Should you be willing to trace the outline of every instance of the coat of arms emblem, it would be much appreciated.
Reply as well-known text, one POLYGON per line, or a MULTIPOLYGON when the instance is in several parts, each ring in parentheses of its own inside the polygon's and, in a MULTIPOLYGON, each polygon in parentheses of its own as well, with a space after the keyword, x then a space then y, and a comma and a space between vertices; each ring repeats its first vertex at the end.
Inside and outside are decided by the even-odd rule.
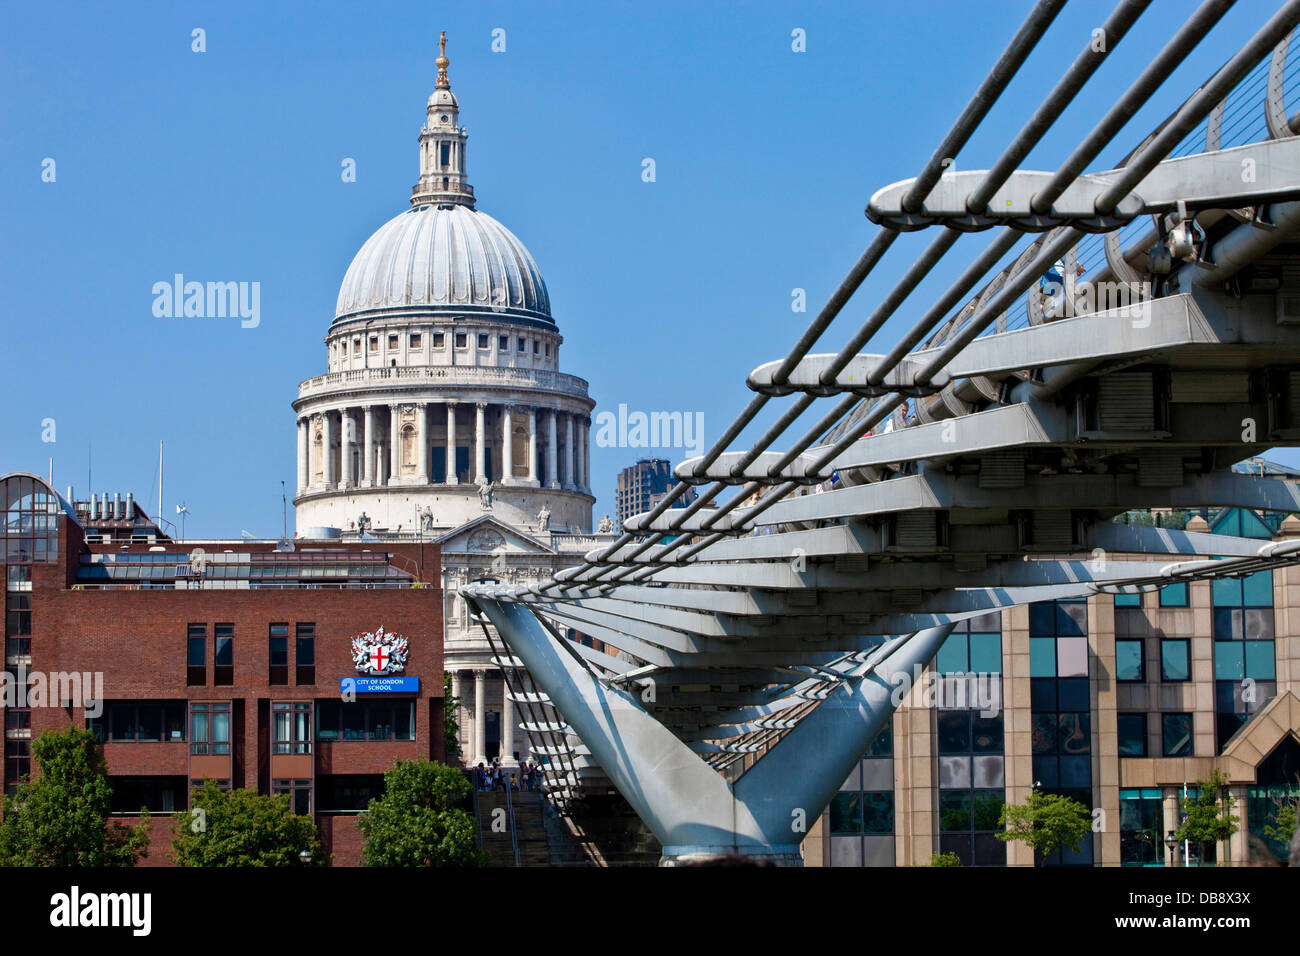
POLYGON ((382 625, 377 631, 365 633, 352 639, 351 646, 352 657, 358 671, 365 674, 394 674, 404 671, 409 651, 409 640, 392 633, 385 633, 382 625))

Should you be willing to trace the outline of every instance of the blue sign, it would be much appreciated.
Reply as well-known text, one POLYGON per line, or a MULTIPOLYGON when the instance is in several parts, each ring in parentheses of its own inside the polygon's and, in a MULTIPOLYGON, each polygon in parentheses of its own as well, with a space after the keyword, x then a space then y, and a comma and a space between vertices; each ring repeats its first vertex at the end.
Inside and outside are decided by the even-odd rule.
POLYGON ((345 694, 354 693, 419 693, 419 678, 413 676, 369 677, 358 676, 341 678, 341 693, 345 694))

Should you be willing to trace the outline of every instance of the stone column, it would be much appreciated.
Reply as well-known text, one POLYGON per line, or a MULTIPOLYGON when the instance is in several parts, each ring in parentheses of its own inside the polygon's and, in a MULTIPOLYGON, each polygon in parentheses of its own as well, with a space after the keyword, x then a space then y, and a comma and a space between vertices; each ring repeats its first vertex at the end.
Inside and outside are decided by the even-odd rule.
POLYGON ((505 678, 505 672, 502 670, 503 686, 503 693, 501 714, 502 734, 501 760, 502 766, 511 767, 518 767, 518 762, 514 757, 514 727, 515 721, 514 704, 509 698, 510 690, 505 678))
POLYGON ((576 490, 575 467, 575 450, 574 417, 569 414, 565 414, 565 478, 563 484, 564 490, 576 490))
POLYGON ((474 461, 471 465, 475 483, 480 484, 487 482, 484 466, 484 461, 486 446, 485 413, 486 402, 477 402, 476 407, 475 440, 474 449, 474 461))
POLYGON ((447 484, 454 485, 458 483, 456 468, 456 402, 448 402, 446 413, 446 471, 445 480, 447 484))
MULTIPOLYGON (((462 694, 462 680, 460 670, 452 671, 452 696, 458 699, 457 714, 458 726, 465 729, 465 717, 466 709, 464 705, 462 694)), ((467 745, 461 753, 461 762, 466 763, 468 754, 473 754, 473 742, 470 738, 466 743, 467 745)))
POLYGON ((334 485, 334 475, 332 455, 333 435, 333 426, 332 415, 331 411, 324 411, 323 416, 322 445, 322 467, 323 481, 326 489, 332 489, 334 485))
POLYGON ((577 486, 579 491, 588 492, 588 481, 587 477, 588 467, 588 424, 585 416, 579 416, 577 420, 577 486))
POLYGON ((558 424, 556 410, 547 408, 548 428, 548 438, 546 473, 546 487, 550 489, 559 489, 557 461, 557 430, 558 424))
POLYGON ((536 463, 537 457, 537 437, 536 433, 537 421, 535 408, 530 407, 528 411, 528 481, 535 486, 538 480, 536 463))
POLYGON ((352 448, 354 441, 354 427, 350 410, 345 407, 341 412, 341 436, 340 451, 341 473, 341 487, 346 488, 352 487, 355 483, 352 464, 352 448))
POLYGON ((364 410, 364 447, 363 476, 362 487, 373 487, 375 483, 374 420, 373 407, 368 405, 364 410))
POLYGON ((389 483, 391 484, 400 477, 400 442, 399 438, 400 416, 399 406, 395 404, 389 405, 390 413, 389 444, 390 459, 389 472, 389 483))
POLYGON ((310 481, 309 470, 310 430, 307 418, 298 418, 297 422, 298 430, 298 495, 304 494, 310 481))
POLYGON ((474 746, 474 755, 472 764, 476 766, 480 762, 487 764, 487 759, 485 755, 485 709, 486 705, 485 688, 486 676, 484 670, 474 670, 475 682, 474 746))
POLYGON ((502 426, 503 449, 502 454, 502 484, 514 484, 513 467, 513 438, 512 434, 513 424, 512 405, 503 405, 502 426))
POLYGON ((416 481, 422 485, 428 483, 428 473, 427 460, 428 456, 427 429, 427 403, 417 403, 416 408, 416 441, 417 445, 416 464, 416 481))

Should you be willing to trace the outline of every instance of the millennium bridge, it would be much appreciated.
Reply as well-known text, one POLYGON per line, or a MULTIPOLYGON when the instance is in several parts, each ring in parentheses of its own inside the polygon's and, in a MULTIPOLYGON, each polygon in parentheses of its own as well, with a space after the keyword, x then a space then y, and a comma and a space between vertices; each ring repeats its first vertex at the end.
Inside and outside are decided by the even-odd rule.
POLYGON ((1289 56, 1300 0, 1261 13, 1257 32, 1112 168, 1094 168, 1100 154, 1232 7, 1232 0, 1206 0, 1182 23, 1055 171, 1022 169, 1021 164, 1123 40, 1150 0, 1118 2, 988 170, 956 170, 961 152, 1059 14, 1065 0, 1044 0, 1035 6, 918 174, 875 191, 865 206, 875 237, 787 354, 758 365, 745 382, 754 397, 706 454, 676 467, 677 486, 651 511, 628 520, 621 537, 540 587, 509 589, 485 580, 461 591, 507 667, 536 752, 547 755, 550 797, 560 806, 591 788, 617 788, 660 842, 666 864, 694 854, 741 854, 797 865, 805 823, 820 814, 894 709, 897 682, 930 662, 949 632, 963 621, 1019 604, 1158 589, 1172 583, 1247 574, 1300 562, 1300 544, 1117 523, 1129 510, 1228 507, 1300 513, 1300 486, 1232 467, 1273 447, 1300 445, 1300 116, 1287 116, 1286 92, 1300 65, 1289 56), (851 335, 830 326, 868 276, 886 267, 900 233, 925 230, 934 236, 851 335), (908 298, 964 237, 970 263, 939 299, 918 304, 908 298), (917 316, 901 339, 876 344, 884 324, 897 313, 917 316), (732 447, 751 424, 764 430, 745 448, 732 447), (565 637, 575 631, 600 641, 603 651, 565 637), (699 496, 687 507, 674 507, 692 486, 699 496))

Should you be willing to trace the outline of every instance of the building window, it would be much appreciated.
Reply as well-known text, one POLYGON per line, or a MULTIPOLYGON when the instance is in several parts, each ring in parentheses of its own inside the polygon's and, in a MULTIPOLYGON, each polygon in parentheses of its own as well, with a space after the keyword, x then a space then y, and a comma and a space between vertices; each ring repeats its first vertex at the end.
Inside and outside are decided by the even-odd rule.
POLYGON ((462 349, 467 347, 467 333, 461 332, 457 332, 455 335, 455 347, 462 349))
POLYGON ((358 811, 367 809, 370 801, 382 797, 384 793, 384 779, 382 775, 322 775, 317 778, 317 812, 346 811, 358 811))
POLYGON ((224 755, 230 753, 230 703, 192 703, 190 710, 190 725, 191 755, 224 755))
POLYGON ((15 792, 18 784, 26 781, 30 774, 31 769, 30 738, 12 738, 6 737, 4 744, 6 792, 11 795, 15 792))
POLYGON ((192 623, 188 625, 187 646, 187 686, 204 686, 206 682, 206 624, 196 624, 192 623))
POLYGON ((114 775, 111 779, 112 789, 111 812, 117 814, 139 814, 143 809, 153 813, 172 813, 178 809, 177 802, 178 795, 183 803, 186 792, 186 776, 124 776, 114 775))
POLYGON ((550 358, 551 352, 551 343, 547 342, 545 346, 545 355, 550 358))
POLYGON ((409 337, 409 347, 412 349, 421 349, 422 337, 420 333, 411 333, 409 337))
POLYGON ((96 741, 102 743, 145 742, 185 742, 185 701, 157 701, 141 700, 137 701, 105 701, 100 716, 87 718, 87 727, 94 735, 96 741))
POLYGON ((1159 607, 1188 607, 1188 588, 1186 582, 1167 585, 1159 590, 1159 607))
POLYGON ((445 334, 441 332, 435 332, 433 335, 433 347, 437 349, 443 349, 445 346, 445 334))
POLYGON ((379 349, 378 335, 370 335, 368 349, 371 352, 377 352, 379 349))
POLYGON ((539 340, 533 340, 532 345, 532 351, 534 355, 538 355, 540 352, 540 344, 539 340))
POLYGON ((409 700, 360 700, 348 703, 332 699, 317 701, 317 739, 323 741, 353 741, 414 740, 414 702, 409 700))
POLYGON ((311 754, 311 703, 298 702, 296 703, 274 703, 273 708, 273 754, 311 754))
POLYGON ((479 349, 489 349, 489 335, 486 333, 479 333, 477 337, 477 345, 479 349))
POLYGON ((1163 638, 1161 642, 1161 681, 1166 682, 1185 682, 1190 680, 1190 643, 1189 639, 1171 638, 1163 638))
POLYGON ((273 779, 272 795, 288 795, 291 808, 297 815, 311 815, 311 797, 312 781, 308 779, 273 779))
POLYGON ((1277 693, 1272 571, 1261 571, 1242 579, 1216 580, 1212 586, 1213 653, 1215 684, 1215 719, 1216 749, 1220 753, 1231 738, 1249 718, 1272 699, 1277 693))
POLYGON ((509 337, 505 335, 500 335, 498 338, 498 351, 501 352, 508 351, 509 345, 509 337))
POLYGON ((274 623, 269 625, 269 674, 268 683, 272 685, 288 685, 288 623, 274 623))
POLYGON ((353 354, 358 356, 361 352, 361 342, 359 338, 354 339, 353 346, 353 354))
POLYGON ((1162 794, 1160 788, 1120 789, 1120 835, 1121 866, 1156 866, 1163 865, 1164 856, 1162 794))
POLYGON ((399 346, 399 336, 396 334, 389 334, 388 339, 387 346, 389 350, 396 350, 399 346))
POLYGON ((1164 713, 1162 717, 1162 745, 1163 755, 1167 757, 1193 756, 1193 716, 1189 713, 1164 713))
POLYGON ((1117 639, 1115 643, 1116 653, 1116 680, 1123 682, 1141 682, 1145 680, 1144 656, 1143 640, 1138 639, 1117 639))
POLYGON ((311 685, 315 683, 314 651, 314 623, 301 623, 296 625, 296 683, 300 685, 311 685))
MULTIPOLYGON (((31 653, 32 615, 31 604, 32 599, 30 592, 7 592, 5 598, 5 653, 7 657, 28 657, 31 653)), ((17 570, 28 570, 25 568, 10 568, 11 572, 17 570)))
POLYGON ((1145 713, 1119 713, 1117 717, 1118 741, 1118 752, 1120 757, 1146 757, 1146 732, 1147 726, 1145 713))
POLYGON ((214 629, 214 686, 228 686, 233 684, 233 624, 215 624, 214 629))
POLYGON ((517 351, 522 353, 526 352, 526 339, 520 336, 517 341, 517 351))

